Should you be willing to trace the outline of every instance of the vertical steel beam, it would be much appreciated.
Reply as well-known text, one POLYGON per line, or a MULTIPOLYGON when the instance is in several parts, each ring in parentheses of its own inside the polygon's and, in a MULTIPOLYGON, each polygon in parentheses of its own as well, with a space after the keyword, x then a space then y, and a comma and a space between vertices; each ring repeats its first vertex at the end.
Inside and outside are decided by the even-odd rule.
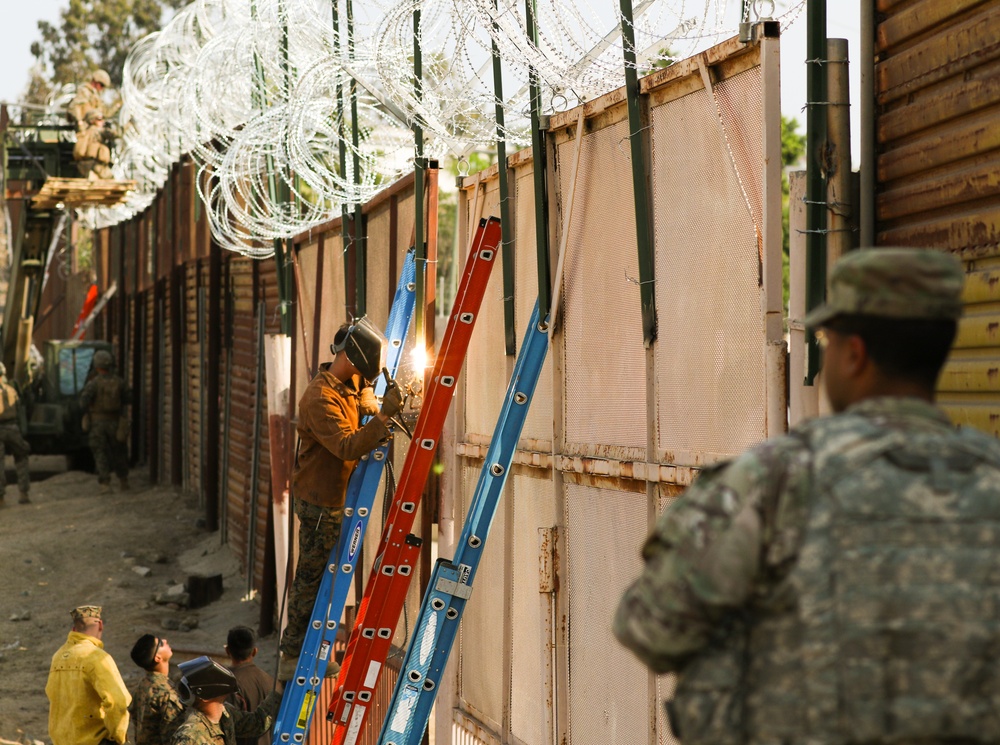
MULTIPOLYGON (((507 164, 502 76, 502 68, 498 45, 494 33, 491 48, 495 101, 495 112, 497 139, 497 149, 502 247, 501 255, 503 272, 504 325, 505 353, 509 356, 516 353, 515 309, 515 261, 513 227, 510 216, 509 175, 507 164)), ((494 32, 499 32, 498 25, 494 21, 494 32)), ((496 11, 498 0, 494 0, 494 8, 496 11)))
MULTIPOLYGON (((825 298, 826 275, 826 191, 825 154, 827 142, 827 130, 826 23, 826 0, 807 0, 807 147, 806 224, 806 311, 811 310, 821 304, 825 298)), ((806 384, 812 385, 820 368, 819 350, 815 337, 810 333, 807 340, 806 384)))
MULTIPOLYGON (((416 272, 416 291, 414 325, 417 340, 426 338, 425 323, 425 290, 427 261, 425 240, 424 211, 424 187, 426 163, 424 157, 424 145, 423 128, 416 118, 413 125, 414 139, 414 179, 414 237, 416 272)), ((421 10, 420 3, 416 3, 413 12, 413 86, 415 102, 419 103, 422 99, 422 52, 420 36, 421 22, 421 10)))
MULTIPOLYGON (((363 210, 363 206, 358 198, 361 190, 356 188, 353 223, 354 233, 353 240, 355 251, 356 291, 355 315, 359 317, 366 315, 367 303, 366 288, 367 282, 367 256, 363 210)), ((360 136, 358 116, 358 87, 356 79, 352 77, 350 87, 351 131, 352 143, 352 174, 355 187, 359 187, 361 182, 360 167, 360 136)), ((353 0, 346 0, 347 42, 347 52, 349 61, 353 67, 355 45, 354 32, 353 0)))
POLYGON ((650 197, 648 179, 643 117, 640 104, 632 4, 631 0, 620 0, 627 103, 634 206, 639 266, 640 291, 644 345, 649 348, 656 336, 656 324, 653 245, 651 223, 650 197))
POLYGON ((862 247, 869 247, 875 245, 875 217, 874 213, 875 185, 875 109, 876 105, 875 90, 875 0, 860 0, 860 46, 858 62, 860 66, 860 187, 859 205, 860 241, 862 247))
MULTIPOLYGON (((548 322, 551 300, 551 267, 549 245, 548 194, 546 182, 547 158, 545 132, 542 127, 541 118, 541 97, 539 72, 533 67, 529 67, 529 91, 531 126, 534 190, 536 248, 538 271, 538 291, 539 317, 548 322)), ((526 31, 530 42, 537 46, 539 39, 537 24, 537 13, 536 0, 525 0, 525 13, 526 31)))
MULTIPOLYGON (((345 317, 349 317, 354 315, 349 299, 348 286, 351 266, 349 256, 349 247, 351 240, 349 213, 347 202, 341 204, 341 227, 343 270, 345 286, 345 317)), ((338 79, 336 88, 338 131, 338 158, 339 174, 342 181, 346 180, 347 166, 344 90, 342 82, 338 79)), ((339 13, 339 6, 340 0, 332 0, 332 23, 334 35, 333 42, 334 55, 339 59, 341 58, 341 43, 339 13)))

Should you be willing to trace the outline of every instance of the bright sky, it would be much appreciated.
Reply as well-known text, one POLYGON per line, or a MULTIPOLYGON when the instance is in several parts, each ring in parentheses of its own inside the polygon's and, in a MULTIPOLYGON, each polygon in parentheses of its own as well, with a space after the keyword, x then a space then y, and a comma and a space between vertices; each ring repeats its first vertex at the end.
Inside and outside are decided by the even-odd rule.
MULTIPOLYGON (((57 22, 60 10, 68 5, 68 0, 37 0, 27 3, 6 1, 4 5, 5 37, 9 40, 0 46, 0 70, 4 71, 0 78, 0 101, 15 101, 25 89, 33 59, 30 53, 30 44, 39 37, 36 23, 41 19, 57 22)), ((782 108, 785 115, 797 118, 800 124, 800 131, 804 131, 805 115, 802 109, 805 103, 806 16, 804 9, 795 22, 785 33, 782 40, 782 108)), ((857 165, 859 148, 859 114, 858 97, 859 75, 856 63, 859 41, 859 8, 857 3, 828 3, 828 36, 848 38, 851 60, 852 129, 854 160, 857 165)), ((737 8, 739 4, 730 0, 730 4, 737 8)))

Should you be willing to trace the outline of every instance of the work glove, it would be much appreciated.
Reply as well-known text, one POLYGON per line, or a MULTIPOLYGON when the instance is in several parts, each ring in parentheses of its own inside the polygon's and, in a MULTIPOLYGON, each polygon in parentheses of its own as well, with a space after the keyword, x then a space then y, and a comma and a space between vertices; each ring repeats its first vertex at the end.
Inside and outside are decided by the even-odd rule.
POLYGON ((369 385, 361 389, 359 400, 359 408, 362 415, 367 416, 376 415, 379 411, 379 405, 373 390, 369 385))
POLYGON ((403 402, 403 395, 396 381, 390 380, 383 395, 382 404, 380 413, 385 416, 391 418, 395 416, 402 410, 403 402))

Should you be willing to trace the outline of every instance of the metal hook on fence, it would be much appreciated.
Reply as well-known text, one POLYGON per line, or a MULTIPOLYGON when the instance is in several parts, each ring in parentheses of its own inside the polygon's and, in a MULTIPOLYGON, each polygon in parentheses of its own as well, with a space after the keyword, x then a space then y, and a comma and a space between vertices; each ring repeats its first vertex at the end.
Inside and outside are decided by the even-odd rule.
POLYGON ((457 165, 458 175, 463 178, 469 175, 471 168, 471 162, 464 156, 458 161, 457 165))

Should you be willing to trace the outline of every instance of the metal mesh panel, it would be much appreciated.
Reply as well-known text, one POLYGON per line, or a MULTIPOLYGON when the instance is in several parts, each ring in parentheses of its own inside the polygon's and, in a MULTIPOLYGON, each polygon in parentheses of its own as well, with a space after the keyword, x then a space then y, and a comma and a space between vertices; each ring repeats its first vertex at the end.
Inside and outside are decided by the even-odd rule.
MULTIPOLYGON (((411 190, 405 198, 399 198, 397 202, 397 238, 399 249, 403 252, 413 245, 414 235, 413 236, 414 222, 414 198, 411 190)), ((401 265, 401 260, 398 265, 401 265)))
MULTIPOLYGON (((384 329, 388 319, 389 253, 389 234, 390 218, 387 202, 385 207, 368 216, 367 233, 366 314, 378 328, 384 329)), ((393 278, 393 289, 395 286, 395 278, 393 278)))
POLYGON ((511 530, 513 546, 512 579, 513 594, 511 616, 515 623, 512 650, 511 728, 514 735, 527 745, 546 745, 551 740, 551 718, 554 714, 553 707, 551 631, 554 620, 554 594, 539 592, 539 528, 551 527, 557 523, 557 507, 550 473, 542 471, 543 478, 513 475, 514 518, 511 530))
MULTIPOLYGON (((533 193, 533 172, 530 165, 515 170, 514 184, 515 270, 515 331, 519 348, 537 298, 537 263, 533 193)), ((522 438, 551 442, 553 433, 552 390, 552 375, 550 358, 546 357, 522 432, 522 438)))
POLYGON ((763 121, 763 103, 761 67, 755 66, 746 71, 718 83, 713 89, 725 129, 729 152, 742 185, 758 234, 763 222, 763 143, 762 139, 763 121))
MULTIPOLYGON (((465 363, 466 384, 465 431, 488 439, 494 430, 503 401, 504 392, 509 380, 509 368, 504 350, 503 283, 502 266, 495 266, 491 271, 489 282, 474 328, 465 363)), ((497 214, 499 201, 498 182, 494 181, 486 190, 483 215, 497 214)), ((463 252, 462 267, 468 254, 463 252)))
POLYGON ((619 599, 626 588, 640 574, 642 563, 637 549, 647 535, 646 495, 568 484, 566 488, 566 507, 569 620, 569 732, 571 745, 606 745, 610 743, 641 743, 647 741, 648 701, 646 668, 627 650, 614 639, 611 630, 611 620, 619 599))
MULTIPOLYGON (((566 378, 565 409, 567 446, 591 452, 599 446, 621 446, 646 449, 645 362, 639 292, 638 265, 630 164, 627 155, 628 122, 620 122, 583 138, 576 195, 565 262, 563 331, 566 378)), ((574 156, 575 140, 559 145, 559 163, 570 164, 574 156)), ((562 200, 567 199, 570 166, 560 168, 562 200)))
MULTIPOLYGON (((716 105, 704 89, 652 109, 656 301, 659 327, 656 349, 659 458, 680 463, 702 462, 737 452, 765 437, 764 336, 758 281, 758 249, 754 224, 721 131, 716 105)), ((748 101, 735 102, 736 86, 726 94, 733 116, 748 117, 748 123, 737 128, 746 141, 757 126, 757 170, 761 170, 760 108, 753 94, 746 91, 748 101)))
MULTIPOLYGON (((295 342, 296 355, 295 372, 295 389, 300 398, 310 379, 310 369, 317 368, 317 360, 313 360, 313 345, 316 328, 317 309, 315 305, 316 295, 316 275, 318 246, 315 242, 300 248, 297 254, 301 283, 297 287, 297 301, 299 305, 295 309, 294 317, 297 330, 295 342)), ((320 345, 320 356, 325 351, 320 345)))
POLYGON ((322 308, 318 314, 320 341, 320 363, 332 359, 329 349, 336 331, 342 323, 348 320, 345 309, 346 304, 344 282, 343 242, 340 235, 326 234, 323 247, 324 253, 322 303, 322 308))
MULTIPOLYGON (((473 595, 464 612, 461 624, 460 639, 460 697, 483 723, 498 731, 503 720, 504 696, 503 642, 505 620, 504 595, 505 581, 504 548, 507 538, 506 520, 502 508, 495 519, 476 575, 473 595)), ((464 517, 467 513, 479 476, 482 464, 478 462, 465 466, 460 513, 464 517)))

